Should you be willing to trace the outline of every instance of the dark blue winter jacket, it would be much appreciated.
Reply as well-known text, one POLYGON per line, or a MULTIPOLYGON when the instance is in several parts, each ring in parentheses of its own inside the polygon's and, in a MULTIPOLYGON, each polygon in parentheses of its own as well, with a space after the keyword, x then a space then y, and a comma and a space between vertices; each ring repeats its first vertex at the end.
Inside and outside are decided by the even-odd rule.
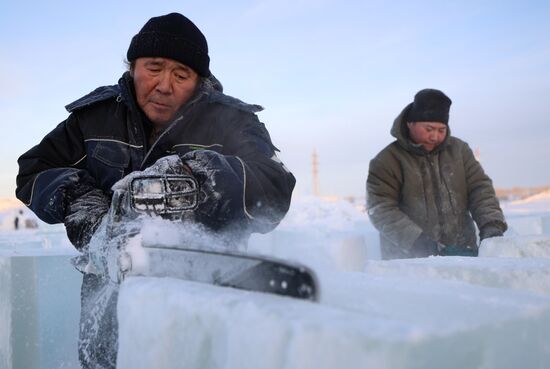
POLYGON ((209 150, 223 155, 225 162, 229 163, 233 174, 224 185, 231 198, 225 199, 235 217, 234 221, 246 224, 250 231, 266 232, 274 228, 288 210, 295 179, 276 156, 274 147, 267 131, 255 114, 263 108, 256 105, 250 105, 210 88, 200 87, 195 95, 178 113, 174 120, 152 145, 148 144, 148 123, 135 101, 132 76, 126 72, 117 85, 101 87, 66 107, 71 114, 38 144, 20 157, 16 196, 47 223, 62 223, 66 215, 69 198, 68 194, 85 181, 109 194, 113 184, 131 172, 145 169, 163 156, 177 154, 181 157, 194 150, 209 150))

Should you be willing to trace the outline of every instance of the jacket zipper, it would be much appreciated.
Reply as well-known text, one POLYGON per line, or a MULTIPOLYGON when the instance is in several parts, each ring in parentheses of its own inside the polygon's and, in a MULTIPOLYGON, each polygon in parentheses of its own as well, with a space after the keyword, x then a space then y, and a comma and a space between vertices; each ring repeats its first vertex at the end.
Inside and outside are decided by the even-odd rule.
POLYGON ((441 190, 440 185, 437 180, 436 171, 434 166, 433 155, 428 154, 426 157, 428 161, 430 169, 430 173, 436 206, 438 217, 438 222, 440 226, 440 231, 443 231, 444 227, 444 223, 443 215, 441 207, 443 206, 442 202, 440 190, 441 190))
POLYGON ((154 149, 163 137, 177 125, 181 121, 184 119, 190 110, 195 104, 203 95, 203 92, 199 92, 196 97, 189 102, 185 104, 185 105, 181 111, 177 116, 161 134, 156 139, 148 150, 140 166, 140 170, 144 170, 144 166, 154 149))

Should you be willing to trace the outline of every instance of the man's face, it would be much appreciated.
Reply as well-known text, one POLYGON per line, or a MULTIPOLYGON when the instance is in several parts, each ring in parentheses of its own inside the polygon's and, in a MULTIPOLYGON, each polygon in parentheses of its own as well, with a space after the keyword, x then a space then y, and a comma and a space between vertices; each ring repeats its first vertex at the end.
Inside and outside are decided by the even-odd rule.
POLYGON ((443 142, 447 134, 447 125, 439 122, 409 122, 407 124, 409 131, 410 137, 413 142, 421 145, 428 152, 433 151, 437 146, 443 142))
POLYGON ((194 93, 199 80, 197 73, 189 67, 171 59, 156 57, 144 57, 136 59, 133 71, 134 83, 138 105, 152 122, 156 125, 163 125, 171 121, 180 107, 186 103, 194 93))

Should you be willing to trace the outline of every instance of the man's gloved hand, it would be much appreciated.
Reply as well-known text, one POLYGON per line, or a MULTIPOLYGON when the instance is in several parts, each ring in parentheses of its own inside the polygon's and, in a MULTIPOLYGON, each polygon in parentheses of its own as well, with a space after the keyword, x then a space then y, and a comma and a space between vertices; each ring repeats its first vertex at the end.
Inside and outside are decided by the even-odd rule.
POLYGON ((196 150, 187 153, 180 157, 176 155, 167 156, 159 159, 151 166, 142 171, 138 171, 131 173, 112 186, 113 191, 121 190, 126 191, 132 180, 138 176, 157 176, 165 174, 184 174, 193 176, 197 180, 199 187, 199 196, 197 208, 185 214, 183 218, 205 225, 214 230, 218 230, 236 221, 246 219, 244 208, 244 175, 242 165, 239 159, 235 157, 228 157, 211 150, 196 150))
POLYGON ((413 245, 411 249, 411 257, 425 257, 433 255, 438 255, 440 247, 438 243, 429 237, 426 233, 422 232, 416 240, 413 245))
POLYGON ((69 191, 67 198, 66 213, 64 221, 68 238, 75 247, 80 250, 86 246, 109 209, 110 199, 103 191, 88 184, 82 184, 69 191))
POLYGON ((484 240, 485 239, 495 237, 499 237, 503 236, 503 231, 501 227, 500 228, 498 223, 489 223, 481 227, 479 237, 480 235, 480 242, 484 240))
POLYGON ((183 163, 188 167, 199 184, 200 191, 198 205, 194 212, 195 220, 215 230, 220 229, 234 222, 246 219, 244 207, 244 177, 242 165, 237 157, 227 157, 212 150, 195 150, 182 156, 183 163))
POLYGON ((166 156, 159 159, 152 165, 142 171, 136 171, 132 172, 121 179, 112 186, 113 192, 117 190, 127 190, 130 183, 135 177, 142 176, 156 176, 168 174, 171 175, 190 174, 190 170, 182 161, 179 156, 174 154, 175 155, 166 156))

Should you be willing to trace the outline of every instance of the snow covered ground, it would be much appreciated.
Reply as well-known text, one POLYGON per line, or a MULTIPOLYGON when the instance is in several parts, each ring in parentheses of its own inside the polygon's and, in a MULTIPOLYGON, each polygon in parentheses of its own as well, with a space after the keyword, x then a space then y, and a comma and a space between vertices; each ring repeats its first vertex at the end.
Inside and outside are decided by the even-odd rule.
MULTIPOLYGON (((299 261, 312 267, 318 272, 322 299, 316 303, 165 278, 131 277, 121 287, 118 310, 120 329, 118 368, 492 368, 549 368, 550 362, 550 192, 526 200, 503 204, 510 228, 504 237, 484 241, 478 258, 448 257, 385 261, 379 260, 378 236, 365 215, 346 202, 323 202, 315 198, 296 198, 288 215, 277 230, 266 235, 253 235, 249 247, 250 251, 299 261)), ((75 327, 70 325, 77 321, 79 274, 67 267, 68 259, 74 254, 60 227, 46 227, 39 222, 39 229, 14 231, 9 227, 16 212, 8 209, 2 211, 0 241, 0 368, 76 368, 75 327), (35 279, 18 280, 24 259, 33 260, 35 279), (33 325, 22 320, 30 305, 35 310, 33 325), (61 326, 59 315, 65 315, 69 324, 61 326), (20 297, 16 292, 22 289, 32 292, 20 297)))

